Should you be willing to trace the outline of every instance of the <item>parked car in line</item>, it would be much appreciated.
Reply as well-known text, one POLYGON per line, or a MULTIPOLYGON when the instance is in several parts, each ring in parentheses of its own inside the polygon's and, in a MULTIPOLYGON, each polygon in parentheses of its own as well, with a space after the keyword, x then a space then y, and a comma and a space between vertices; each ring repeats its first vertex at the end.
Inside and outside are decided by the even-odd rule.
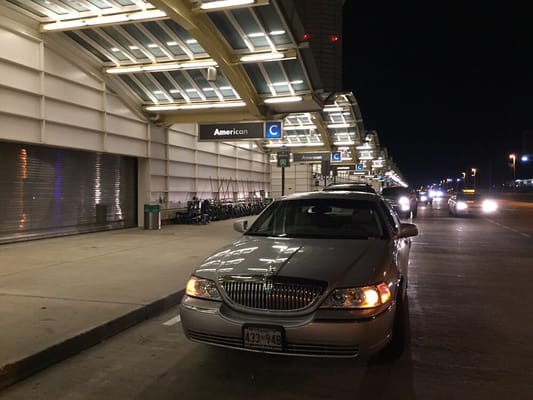
POLYGON ((417 217, 417 205, 418 201, 416 192, 413 188, 399 186, 383 187, 380 194, 389 201, 394 209, 401 218, 417 217))
POLYGON ((463 189, 463 190, 452 195, 448 200, 448 211, 451 216, 465 216, 469 215, 476 216, 494 214, 498 209, 498 203, 494 198, 480 193, 473 189, 463 189))
POLYGON ((360 191, 365 192, 376 193, 376 191, 370 184, 366 183, 357 183, 354 182, 350 183, 333 183, 326 186, 323 190, 326 191, 360 191))
POLYGON ((368 356, 381 352, 392 354, 402 349, 400 329, 403 303, 406 291, 411 237, 419 234, 416 225, 402 222, 382 197, 376 194, 319 191, 289 195, 274 201, 250 225, 246 219, 235 222, 233 227, 244 234, 241 238, 217 251, 201 263, 193 272, 180 305, 180 312, 184 333, 192 341, 246 351, 318 357, 347 357, 368 356))

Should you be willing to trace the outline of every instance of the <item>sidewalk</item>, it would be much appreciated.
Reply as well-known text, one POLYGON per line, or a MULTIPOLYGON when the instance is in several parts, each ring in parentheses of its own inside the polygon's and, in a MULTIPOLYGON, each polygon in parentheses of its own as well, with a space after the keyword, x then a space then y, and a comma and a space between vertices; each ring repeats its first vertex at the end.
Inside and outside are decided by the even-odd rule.
POLYGON ((235 220, 214 221, 207 225, 164 225, 161 230, 147 230, 136 228, 0 245, 0 390, 36 372, 102 341, 177 304, 182 296, 185 284, 192 270, 213 251, 241 235, 231 228, 235 220))

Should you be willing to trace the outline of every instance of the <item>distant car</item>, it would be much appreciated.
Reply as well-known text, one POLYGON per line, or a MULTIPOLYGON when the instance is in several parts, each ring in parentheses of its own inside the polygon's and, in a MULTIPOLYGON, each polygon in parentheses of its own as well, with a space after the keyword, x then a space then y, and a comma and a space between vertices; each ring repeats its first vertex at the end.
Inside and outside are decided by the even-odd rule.
POLYGON ((402 342, 400 332, 403 300, 406 290, 411 237, 419 233, 415 224, 401 222, 383 198, 377 194, 358 192, 348 193, 317 191, 289 195, 274 201, 249 225, 247 220, 236 221, 233 228, 244 234, 240 239, 220 249, 206 259, 193 271, 180 306, 182 327, 187 338, 195 342, 247 351, 317 357, 364 357, 379 353, 394 357, 401 354, 402 342))
POLYGON ((430 196, 428 191, 419 191, 418 194, 418 202, 427 205, 431 205, 433 202, 433 197, 430 196))
POLYGON ((332 183, 327 186, 322 190, 327 191, 359 191, 363 192, 376 193, 376 190, 370 185, 366 183, 332 183))
POLYGON ((448 210, 450 215, 455 216, 465 216, 469 215, 476 216, 494 214, 498 209, 498 204, 496 200, 473 189, 465 189, 453 195, 448 199, 448 210))
POLYGON ((408 187, 396 186, 382 188, 381 195, 390 202, 393 208, 401 218, 417 217, 417 206, 418 200, 416 192, 414 189, 408 187))

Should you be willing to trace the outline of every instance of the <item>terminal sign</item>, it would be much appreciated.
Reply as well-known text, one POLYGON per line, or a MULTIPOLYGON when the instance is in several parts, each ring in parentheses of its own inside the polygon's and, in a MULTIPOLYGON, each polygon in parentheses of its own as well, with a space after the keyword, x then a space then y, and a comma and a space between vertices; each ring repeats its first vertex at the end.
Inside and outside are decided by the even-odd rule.
POLYGON ((227 141, 253 139, 260 139, 264 137, 264 122, 255 122, 253 123, 231 123, 209 124, 199 124, 199 140, 220 140, 227 141))

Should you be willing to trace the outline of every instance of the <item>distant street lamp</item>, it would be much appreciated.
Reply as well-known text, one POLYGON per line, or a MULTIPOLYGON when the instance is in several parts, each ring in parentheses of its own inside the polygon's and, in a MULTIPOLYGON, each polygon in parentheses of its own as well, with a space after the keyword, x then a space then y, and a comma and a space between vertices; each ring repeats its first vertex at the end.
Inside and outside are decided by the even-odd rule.
POLYGON ((472 175, 473 179, 473 188, 476 189, 476 177, 477 169, 475 168, 471 168, 472 175))
POLYGON ((515 188, 516 174, 516 155, 514 154, 510 154, 509 157, 512 161, 513 180, 513 188, 515 188))

